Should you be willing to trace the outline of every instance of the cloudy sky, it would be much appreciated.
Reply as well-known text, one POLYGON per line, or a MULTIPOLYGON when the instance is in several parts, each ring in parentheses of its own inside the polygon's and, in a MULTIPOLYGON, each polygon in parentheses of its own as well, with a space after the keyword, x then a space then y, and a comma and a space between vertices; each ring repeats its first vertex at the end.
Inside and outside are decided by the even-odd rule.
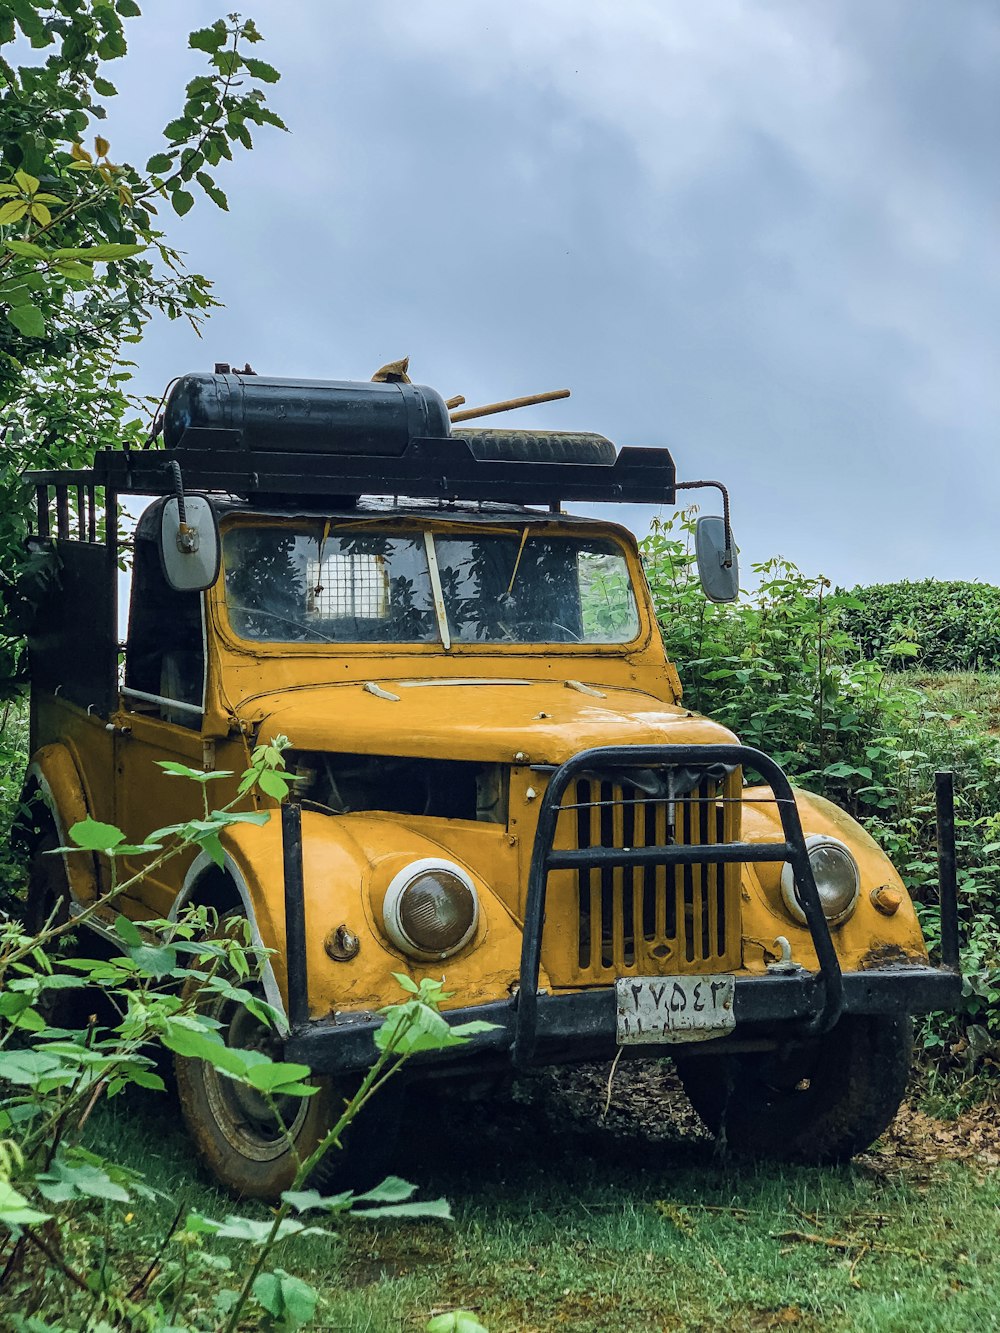
MULTIPOLYGON (((231 214, 203 205, 168 227, 192 266, 214 278, 227 308, 213 316, 202 343, 181 325, 153 327, 139 353, 141 388, 158 392, 173 374, 227 360, 290 377, 366 378, 383 362, 409 353, 413 378, 475 403, 559 386, 573 389, 571 401, 520 415, 521 423, 602 431, 620 444, 669 444, 683 476, 719 476, 730 484, 744 565, 779 553, 842 584, 908 577, 1000 578, 997 544, 1000 292, 1000 10, 992 0, 492 0, 245 0, 268 42, 254 51, 283 71, 271 97, 292 133, 268 132, 221 177, 231 214)), ((113 70, 121 95, 108 109, 112 156, 145 161, 202 57, 186 49, 186 31, 216 18, 222 7, 204 0, 146 0, 144 17, 130 24, 130 56, 113 70)), ((631 510, 627 520, 642 533, 651 511, 631 510)))

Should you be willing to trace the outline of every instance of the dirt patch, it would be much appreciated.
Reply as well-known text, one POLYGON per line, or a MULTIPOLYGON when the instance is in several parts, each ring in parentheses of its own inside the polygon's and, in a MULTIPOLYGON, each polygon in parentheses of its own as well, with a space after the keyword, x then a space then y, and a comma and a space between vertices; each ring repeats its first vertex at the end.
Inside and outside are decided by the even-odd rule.
MULTIPOLYGON (((687 1100, 670 1061, 622 1064, 614 1073, 608 1098, 609 1066, 590 1065, 545 1072, 533 1081, 528 1097, 549 1122, 579 1133, 626 1140, 636 1138, 665 1142, 706 1144, 712 1140, 687 1100)), ((981 1105, 953 1119, 938 1119, 905 1102, 873 1152, 858 1160, 882 1170, 930 1166, 943 1161, 961 1162, 989 1172, 1000 1168, 1000 1107, 981 1105)))

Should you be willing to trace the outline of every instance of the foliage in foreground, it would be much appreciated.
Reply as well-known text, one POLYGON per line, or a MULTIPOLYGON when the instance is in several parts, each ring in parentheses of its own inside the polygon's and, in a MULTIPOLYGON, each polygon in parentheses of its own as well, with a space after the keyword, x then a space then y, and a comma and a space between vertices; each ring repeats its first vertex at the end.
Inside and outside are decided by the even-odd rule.
POLYGON ((148 1185, 141 1172, 84 1142, 84 1134, 95 1108, 131 1088, 163 1091, 157 1051, 205 1062, 262 1097, 281 1126, 281 1105, 316 1094, 309 1067, 226 1045, 219 1021, 204 1011, 205 999, 218 995, 246 1007, 262 1025, 279 1026, 280 1018, 254 987, 264 957, 243 931, 222 931, 202 908, 179 920, 134 923, 119 914, 112 931, 118 951, 103 959, 61 955, 58 947, 89 916, 103 913, 153 867, 193 846, 221 858, 220 835, 233 823, 266 823, 267 813, 239 811, 234 806, 256 786, 286 793, 281 739, 257 748, 234 803, 213 811, 207 794, 211 781, 227 774, 198 772, 170 762, 161 765, 174 776, 199 783, 203 793, 203 817, 155 831, 141 847, 127 846, 116 828, 87 818, 69 831, 73 843, 60 854, 99 853, 110 861, 110 888, 71 921, 54 908, 42 928, 30 934, 9 918, 0 930, 0 1312, 17 1333, 76 1329, 207 1330, 232 1333, 252 1315, 263 1328, 293 1330, 312 1320, 318 1299, 313 1287, 275 1262, 293 1238, 332 1238, 332 1223, 348 1214, 369 1219, 451 1218, 445 1200, 414 1202, 415 1187, 394 1176, 365 1193, 322 1194, 310 1184, 318 1164, 339 1148, 346 1128, 413 1053, 455 1046, 488 1024, 449 1026, 438 1010, 446 995, 440 982, 398 979, 407 997, 384 1010, 370 1070, 313 1151, 303 1158, 288 1133, 296 1167, 294 1178, 271 1215, 208 1216, 148 1185), (123 1209, 161 1221, 156 1247, 146 1253, 125 1245, 115 1221, 123 1209), (107 1025, 81 1009, 83 987, 96 988, 114 1016, 107 1025), (117 863, 124 856, 148 856, 144 871, 119 881, 117 863))
MULTIPOLYGON (((689 514, 657 522, 643 546, 647 573, 668 651, 683 675, 686 703, 730 726, 744 741, 773 755, 799 784, 829 797, 856 816, 887 851, 916 900, 922 925, 932 949, 940 939, 933 792, 936 769, 956 771, 960 910, 965 945, 963 967, 969 974, 959 1017, 941 1016, 924 1026, 924 1045, 939 1056, 939 1068, 1000 1070, 1000 753, 1000 737, 988 730, 973 711, 936 692, 919 689, 895 671, 907 641, 893 640, 881 659, 864 656, 846 627, 859 612, 855 595, 831 594, 829 580, 804 576, 791 562, 777 558, 753 566, 758 586, 734 605, 712 605, 701 594, 692 550, 689 514)), ((905 627, 905 603, 896 628, 905 627)))

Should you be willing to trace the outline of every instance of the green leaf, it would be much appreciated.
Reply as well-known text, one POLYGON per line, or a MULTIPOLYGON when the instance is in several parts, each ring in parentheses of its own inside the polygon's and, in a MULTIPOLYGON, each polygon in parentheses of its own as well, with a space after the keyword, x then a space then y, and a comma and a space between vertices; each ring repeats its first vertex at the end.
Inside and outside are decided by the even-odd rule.
POLYGON ((34 243, 12 239, 5 242, 7 249, 21 257, 44 260, 48 258, 47 252, 41 247, 34 243))
POLYGON ((360 1219, 383 1218, 425 1218, 454 1221, 449 1202, 445 1199, 441 1198, 435 1200, 411 1202, 359 1210, 351 1213, 360 1219))
POLYGON ((13 1228, 20 1228, 44 1222, 50 1218, 51 1214, 41 1212, 31 1207, 26 1197, 17 1191, 7 1180, 0 1178, 0 1221, 13 1228))
POLYGON ((194 31, 189 34, 188 42, 189 48, 211 53, 217 51, 224 45, 227 35, 224 20, 218 20, 211 26, 194 31))
POLYGON ((202 849, 219 869, 225 869, 225 852, 221 844, 218 832, 211 831, 199 833, 194 840, 202 849))
POLYGON ((396 1176, 389 1176, 380 1184, 367 1192, 356 1196, 355 1202, 390 1203, 397 1203, 410 1199, 416 1191, 416 1186, 396 1176))
POLYGON ((168 1020, 162 1038, 163 1044, 174 1053, 186 1058, 202 1059, 213 1067, 238 1078, 245 1078, 254 1056, 260 1054, 247 1052, 227 1046, 217 1031, 200 1025, 194 1020, 179 1016, 168 1020))
POLYGON ((111 261, 131 257, 145 251, 149 247, 139 244, 127 243, 107 243, 86 247, 71 247, 57 249, 51 252, 51 257, 82 260, 86 262, 111 261))
POLYGON ((120 914, 116 916, 114 926, 115 932, 127 947, 134 949, 144 947, 144 940, 137 927, 131 920, 120 914))
POLYGON ((12 200, 0 207, 0 225, 9 225, 22 219, 28 212, 30 206, 25 200, 12 200))
POLYGON ((135 962, 141 973, 158 980, 170 974, 177 965, 177 951, 169 946, 143 946, 129 950, 129 957, 135 962))
POLYGON ((262 792, 276 800, 281 801, 287 796, 290 782, 279 773, 271 769, 264 769, 258 779, 258 784, 262 792))
POLYGON ((158 153, 150 157, 146 164, 146 171, 152 174, 161 175, 171 170, 174 164, 174 159, 171 155, 164 153, 158 153))
POLYGON ((7 320, 23 335, 27 337, 42 337, 45 332, 45 322, 42 313, 34 305, 18 305, 10 308, 6 313, 7 320))
MULTIPOLYGON (((261 1220, 231 1215, 223 1221, 217 1221, 192 1212, 186 1219, 185 1230, 191 1234, 211 1234, 223 1239, 239 1240, 259 1245, 268 1242, 273 1220, 261 1220)), ((293 1235, 330 1235, 324 1228, 307 1226, 291 1218, 284 1218, 278 1230, 276 1240, 282 1240, 293 1235)))
POLYGON ((433 1317, 425 1324, 425 1333, 488 1333, 487 1329, 479 1322, 475 1315, 467 1311, 449 1311, 433 1317))
POLYGON ((277 83, 280 78, 280 73, 269 64, 261 60, 249 57, 243 57, 243 64, 253 77, 267 83, 277 83))
POLYGON ((112 825, 88 818, 75 824, 69 830, 69 836, 79 849, 91 851, 109 851, 124 841, 125 835, 121 830, 112 825))
POLYGON ((166 125, 163 136, 175 143, 180 142, 190 137, 196 126, 184 118, 178 118, 166 125))
POLYGON ((141 17, 141 12, 139 5, 133 0, 116 0, 116 8, 118 13, 124 17, 141 17))
POLYGON ((40 1192, 53 1201, 64 1201, 67 1197, 87 1197, 122 1203, 130 1203, 131 1195, 121 1184, 113 1180, 106 1170, 97 1165, 87 1163, 73 1164, 57 1159, 50 1171, 36 1176, 40 1192), (72 1195, 67 1196, 65 1192, 68 1187, 72 1195))
POLYGON ((284 1312, 284 1304, 282 1296, 280 1278, 274 1273, 265 1272, 259 1274, 253 1284, 252 1290, 255 1298, 265 1311, 276 1319, 281 1317, 284 1312))
POLYGON ((233 776, 231 771, 221 770, 205 771, 193 768, 176 761, 155 761, 170 776, 181 776, 202 784, 212 781, 233 776))
POLYGON ((299 1213, 321 1208, 325 1200, 317 1189, 298 1191, 284 1191, 281 1195, 282 1201, 286 1202, 299 1213))
POLYGON ((271 1062, 266 1064, 257 1064, 247 1071, 247 1079, 251 1085, 261 1091, 286 1094, 296 1089, 295 1095, 312 1095, 317 1089, 301 1082, 312 1074, 309 1066, 293 1063, 271 1062), (297 1092, 301 1088, 303 1092, 297 1092))
POLYGON ((295 1329, 311 1320, 315 1312, 318 1297, 317 1292, 300 1278, 282 1272, 280 1278, 280 1286, 286 1324, 291 1329, 295 1329))

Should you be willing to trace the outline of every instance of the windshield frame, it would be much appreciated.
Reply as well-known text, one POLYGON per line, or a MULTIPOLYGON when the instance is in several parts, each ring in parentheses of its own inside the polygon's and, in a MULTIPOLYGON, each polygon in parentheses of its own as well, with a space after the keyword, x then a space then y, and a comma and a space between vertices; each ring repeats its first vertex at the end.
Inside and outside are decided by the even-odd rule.
MULTIPOLYGON (((329 519, 330 534, 377 530, 387 536, 422 538, 425 544, 438 634, 430 641, 346 640, 287 640, 257 639, 241 636, 230 619, 226 595, 225 560, 211 597, 215 627, 228 646, 243 654, 285 657, 383 657, 439 655, 455 656, 624 656, 648 645, 654 629, 645 576, 632 533, 616 524, 533 514, 489 521, 451 519, 447 516, 359 514, 355 519, 340 515, 329 519), (450 630, 434 556, 434 538, 470 538, 478 534, 521 538, 527 529, 529 535, 598 540, 614 545, 623 558, 635 607, 637 630, 632 638, 618 642, 592 641, 470 641, 458 638, 450 630)), ((324 515, 315 512, 284 515, 247 510, 230 514, 223 517, 222 536, 236 527, 269 527, 287 529, 304 522, 325 522, 324 515)))

